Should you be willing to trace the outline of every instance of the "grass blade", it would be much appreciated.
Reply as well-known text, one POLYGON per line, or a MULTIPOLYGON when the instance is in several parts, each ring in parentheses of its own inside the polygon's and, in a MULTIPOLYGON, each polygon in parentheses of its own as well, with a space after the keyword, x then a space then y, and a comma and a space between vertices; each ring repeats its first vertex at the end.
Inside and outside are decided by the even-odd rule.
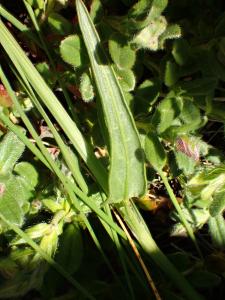
MULTIPOLYGON (((29 120, 21 108, 15 95, 2 69, 0 67, 0 76, 3 82, 19 113, 24 123, 31 134, 35 138, 37 145, 40 149, 40 150, 47 162, 47 166, 53 171, 62 183, 67 191, 69 195, 73 205, 75 206, 77 210, 81 212, 85 220, 87 219, 85 215, 80 210, 80 205, 76 198, 75 194, 93 211, 111 227, 121 236, 126 239, 124 233, 118 225, 114 222, 85 194, 74 184, 67 180, 43 144, 40 138, 33 127, 29 120)), ((22 136, 20 135, 17 136, 23 141, 26 142, 26 140, 20 137, 22 136)), ((3 114, 0 114, 2 120, 4 120, 3 114)), ((10 124, 10 122, 6 122, 9 124, 10 124)), ((15 130, 15 125, 14 128, 15 130)))
POLYGON ((10 58, 14 64, 19 63, 23 73, 29 81, 31 85, 39 96, 42 101, 47 107, 64 131, 67 136, 70 140, 82 158, 87 164, 93 174, 101 185, 104 190, 107 191, 107 175, 105 169, 95 156, 93 150, 87 142, 86 142, 78 128, 54 94, 43 79, 14 38, 0 19, 0 34, 1 38, 0 42, 3 47, 10 58))
MULTIPOLYGON (((79 211, 81 217, 82 217, 85 224, 96 246, 100 252, 108 267, 111 272, 118 282, 122 285, 118 279, 118 277, 111 264, 109 259, 105 254, 93 229, 87 217, 82 211, 80 204, 74 194, 74 189, 72 188, 76 186, 69 181, 67 181, 64 177, 61 171, 58 167, 45 148, 42 144, 42 142, 36 133, 34 129, 32 129, 32 133, 43 154, 48 161, 51 168, 56 174, 63 184, 68 193, 70 197, 72 206, 74 205, 75 211, 79 211)), ((24 87, 30 97, 37 106, 40 112, 44 117, 47 123, 54 134, 54 136, 63 154, 67 156, 67 152, 68 150, 59 136, 57 132, 53 129, 53 125, 47 116, 45 112, 39 103, 36 103, 37 100, 29 84, 24 77, 25 82, 24 83, 24 87)), ((5 85, 8 89, 8 91, 13 101, 24 121, 26 120, 26 116, 20 107, 16 97, 13 93, 8 81, 0 67, 0 75, 5 85)), ((114 224, 113 220, 109 217, 111 224, 114 224)), ((31 129, 32 124, 27 127, 31 129)), ((29 123, 29 120, 26 121, 29 123)))

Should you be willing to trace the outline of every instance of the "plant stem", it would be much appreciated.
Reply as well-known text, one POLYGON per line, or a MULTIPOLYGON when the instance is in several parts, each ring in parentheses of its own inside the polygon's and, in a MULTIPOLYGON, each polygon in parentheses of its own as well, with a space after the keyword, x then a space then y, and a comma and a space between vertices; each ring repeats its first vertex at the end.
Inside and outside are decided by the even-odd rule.
POLYGON ((131 199, 126 201, 124 201, 122 206, 117 205, 117 208, 125 220, 131 230, 137 239, 143 249, 153 260, 165 273, 169 277, 176 287, 180 289, 186 297, 187 299, 192 300, 202 300, 202 297, 198 294, 184 277, 174 266, 163 253, 159 248, 155 242, 147 226, 140 213, 131 199))
POLYGON ((162 170, 158 170, 158 172, 165 186, 171 200, 179 216, 180 220, 185 228, 188 234, 192 240, 195 246, 200 257, 203 258, 202 254, 197 242, 192 228, 191 227, 191 226, 186 219, 174 193, 169 183, 167 178, 164 174, 162 170))

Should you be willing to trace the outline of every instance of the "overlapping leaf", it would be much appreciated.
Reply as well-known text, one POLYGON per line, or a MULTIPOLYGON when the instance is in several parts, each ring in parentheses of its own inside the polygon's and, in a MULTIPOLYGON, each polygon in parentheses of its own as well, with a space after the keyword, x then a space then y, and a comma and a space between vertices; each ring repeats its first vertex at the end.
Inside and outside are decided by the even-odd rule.
POLYGON ((124 98, 123 94, 117 80, 113 69, 109 64, 97 33, 85 7, 82 2, 80 0, 76 1, 77 11, 80 26, 90 59, 92 69, 99 95, 107 129, 109 134, 110 150, 110 163, 109 186, 109 201, 116 202, 136 196, 142 195, 145 190, 145 179, 143 157, 141 146, 137 131, 133 120, 124 98))

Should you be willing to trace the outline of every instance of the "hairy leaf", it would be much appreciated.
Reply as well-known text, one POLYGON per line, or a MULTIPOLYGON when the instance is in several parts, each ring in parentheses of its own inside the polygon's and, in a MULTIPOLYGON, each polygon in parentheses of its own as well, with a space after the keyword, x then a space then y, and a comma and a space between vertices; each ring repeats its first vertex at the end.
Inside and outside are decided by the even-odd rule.
POLYGON ((136 57, 135 52, 124 38, 122 35, 116 34, 112 34, 109 40, 109 52, 112 58, 112 59, 119 69, 128 69, 132 68, 135 62, 136 57))
POLYGON ((160 17, 161 14, 166 7, 168 3, 168 0, 140 0, 135 4, 134 4, 132 8, 129 10, 128 15, 129 20, 130 20, 134 21, 131 23, 133 28, 138 29, 142 29, 153 21, 160 17))
POLYGON ((181 29, 179 25, 175 24, 170 24, 172 25, 168 25, 166 29, 159 37, 159 49, 165 48, 164 47, 164 45, 167 39, 176 39, 180 37, 181 37, 181 29))
POLYGON ((21 141, 13 132, 9 132, 4 136, 3 140, 0 145, 0 174, 3 174, 10 173, 14 167, 15 164, 21 156, 23 152, 25 147, 23 143, 21 141))
POLYGON ((85 102, 89 102, 94 99, 94 94, 93 87, 90 76, 87 72, 85 72, 81 75, 79 88, 81 93, 82 98, 85 102))
POLYGON ((177 165, 179 169, 183 171, 184 175, 189 175, 194 173, 194 170, 196 165, 196 161, 190 157, 189 157, 184 153, 177 151, 179 152, 175 152, 175 156, 177 165))
POLYGON ((21 186, 17 181, 15 176, 11 175, 6 176, 2 175, 0 177, 0 213, 4 215, 5 218, 10 222, 19 226, 21 226, 23 222, 23 216, 24 214, 22 210, 22 203, 24 199, 22 199, 23 195, 23 191, 21 186))
POLYGON ((182 108, 183 102, 181 97, 171 97, 171 99, 168 95, 168 97, 161 101, 154 114, 152 118, 152 122, 155 126, 157 128, 157 132, 162 134, 165 130, 171 126, 173 121, 180 115, 182 108))
POLYGON ((70 64, 75 67, 83 67, 84 65, 87 61, 86 51, 81 39, 80 38, 78 35, 71 35, 63 40, 60 45, 60 53, 62 57, 63 60, 69 64, 70 64))
POLYGON ((147 160, 149 161, 155 170, 162 170, 166 163, 166 153, 158 137, 155 133, 151 132, 150 131, 146 137, 145 144, 145 151, 147 160))
POLYGON ((137 44, 138 47, 143 48, 149 49, 153 51, 155 51, 159 49, 159 36, 165 31, 167 24, 166 20, 165 18, 161 16, 161 17, 151 22, 151 24, 143 29, 137 34, 133 40, 134 43, 137 44))
POLYGON ((22 177, 27 184, 31 189, 36 187, 36 186, 38 182, 38 175, 37 171, 33 165, 27 162, 21 162, 17 164, 16 165, 14 169, 14 173, 15 172, 22 177))
POLYGON ((118 69, 115 65, 114 69, 116 73, 118 81, 120 85, 123 90, 123 91, 128 92, 134 90, 135 86, 135 77, 133 71, 128 69, 118 69))

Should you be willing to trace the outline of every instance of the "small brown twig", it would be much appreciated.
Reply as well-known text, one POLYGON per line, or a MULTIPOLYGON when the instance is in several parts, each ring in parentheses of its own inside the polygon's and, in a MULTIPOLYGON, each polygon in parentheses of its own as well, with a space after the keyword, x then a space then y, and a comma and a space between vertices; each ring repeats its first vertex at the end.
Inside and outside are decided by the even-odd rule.
POLYGON ((132 248, 141 266, 141 267, 145 274, 148 282, 151 288, 152 289, 156 299, 158 300, 162 300, 157 289, 153 280, 138 250, 131 236, 121 218, 119 214, 113 209, 114 214, 120 225, 125 233, 132 248))

